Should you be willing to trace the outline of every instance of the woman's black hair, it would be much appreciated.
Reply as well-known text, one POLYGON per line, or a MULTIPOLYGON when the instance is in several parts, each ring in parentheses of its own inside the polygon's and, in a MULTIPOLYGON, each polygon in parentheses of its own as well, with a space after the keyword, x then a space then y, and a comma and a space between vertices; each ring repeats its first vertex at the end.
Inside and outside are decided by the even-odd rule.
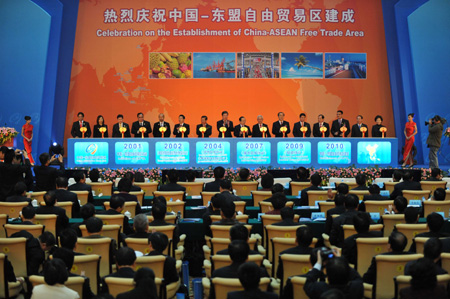
POLYGON ((27 122, 27 120, 31 120, 31 116, 25 116, 24 118, 27 122))
POLYGON ((416 115, 413 113, 409 113, 408 116, 414 117, 416 115))
POLYGON ((99 125, 99 121, 100 117, 103 118, 103 126, 105 124, 105 120, 103 116, 102 115, 98 115, 97 118, 97 122, 96 120, 97 124, 98 125, 99 125))
POLYGON ((374 120, 376 121, 379 117, 381 120, 382 121, 383 121, 383 117, 381 115, 377 115, 374 120))
POLYGON ((57 258, 53 258, 53 259, 46 262, 44 266, 44 279, 46 284, 51 285, 59 284, 63 284, 67 281, 68 277, 68 271, 67 271, 65 263, 61 259, 57 258))

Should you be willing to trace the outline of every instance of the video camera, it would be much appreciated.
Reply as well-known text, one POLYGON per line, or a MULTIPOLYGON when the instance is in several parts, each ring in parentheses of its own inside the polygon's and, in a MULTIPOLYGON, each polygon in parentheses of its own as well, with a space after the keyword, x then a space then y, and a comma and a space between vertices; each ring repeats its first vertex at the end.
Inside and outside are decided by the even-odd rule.
POLYGON ((322 247, 320 250, 322 261, 325 261, 331 259, 335 257, 333 250, 326 247, 322 247))
MULTIPOLYGON (((431 125, 433 125, 438 121, 439 121, 443 124, 446 124, 447 120, 445 118, 441 118, 439 115, 435 115, 432 119, 432 121, 431 125)), ((429 122, 425 121, 425 126, 428 126, 429 124, 429 122)))

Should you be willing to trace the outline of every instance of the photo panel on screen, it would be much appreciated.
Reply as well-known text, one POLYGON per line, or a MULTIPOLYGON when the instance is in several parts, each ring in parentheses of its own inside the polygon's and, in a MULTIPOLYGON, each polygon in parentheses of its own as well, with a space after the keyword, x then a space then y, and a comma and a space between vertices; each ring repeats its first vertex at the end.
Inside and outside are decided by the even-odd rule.
POLYGON ((367 53, 325 53, 325 78, 330 79, 367 79, 367 53))
POLYGON ((193 53, 194 60, 195 62, 193 70, 194 74, 194 78, 213 79, 232 79, 236 78, 236 66, 235 68, 236 54, 234 53, 193 53))
POLYGON ((323 79, 323 53, 281 53, 281 77, 284 78, 323 79))
POLYGON ((268 78, 280 78, 280 53, 237 53, 237 78, 267 79, 268 78))
POLYGON ((177 79, 192 78, 192 71, 193 67, 192 58, 192 53, 188 52, 153 53, 149 53, 149 79, 164 79, 168 78, 177 79))

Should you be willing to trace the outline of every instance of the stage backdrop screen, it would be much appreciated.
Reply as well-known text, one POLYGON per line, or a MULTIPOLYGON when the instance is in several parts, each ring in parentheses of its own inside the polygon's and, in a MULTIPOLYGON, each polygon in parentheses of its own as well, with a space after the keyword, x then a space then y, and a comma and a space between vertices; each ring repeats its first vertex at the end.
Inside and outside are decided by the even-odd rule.
MULTIPOLYGON (((386 52, 381 0, 299 1, 249 1, 172 1, 117 0, 99 1, 80 0, 64 138, 70 138, 70 130, 78 112, 82 111, 93 129, 98 115, 103 115, 111 138, 112 128, 118 114, 123 114, 125 122, 129 124, 137 120, 136 113, 143 112, 146 120, 154 123, 163 112, 172 129, 180 114, 186 115, 186 123, 191 125, 190 137, 196 137, 195 128, 203 114, 208 116, 208 121, 213 127, 213 136, 218 137, 216 122, 221 119, 221 111, 228 110, 230 119, 237 125, 240 116, 246 117, 248 126, 255 124, 257 115, 262 115, 270 128, 279 111, 283 111, 291 125, 299 120, 299 114, 305 112, 311 125, 316 122, 318 114, 324 114, 326 122, 332 123, 339 109, 344 111, 344 117, 354 124, 358 114, 364 117, 363 122, 369 125, 369 137, 376 114, 383 115, 389 138, 395 136, 386 52)), ((308 161, 308 152, 313 149, 307 144, 295 144, 293 149, 284 142, 280 147, 288 147, 279 163, 308 161), (292 157, 292 151, 301 152, 302 158, 292 157)), ((168 153, 164 143, 151 150, 161 152, 161 162, 189 163, 182 143, 179 156, 168 153)), ((227 143, 220 143, 222 148, 209 148, 209 144, 197 144, 197 151, 202 151, 200 164, 210 162, 210 151, 222 151, 221 159, 227 159, 227 143)), ((241 160, 258 162, 254 159, 255 152, 261 149, 242 149, 241 160)), ((125 148, 119 160, 138 159, 143 162, 145 157, 127 157, 125 148)), ((371 159, 370 155, 360 159, 371 159)))

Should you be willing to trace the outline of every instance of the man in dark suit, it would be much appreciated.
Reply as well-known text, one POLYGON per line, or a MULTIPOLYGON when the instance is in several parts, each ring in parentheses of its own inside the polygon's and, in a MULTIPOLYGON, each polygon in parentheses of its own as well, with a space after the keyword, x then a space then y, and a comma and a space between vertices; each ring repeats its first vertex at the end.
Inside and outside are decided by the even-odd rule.
POLYGON ((234 202, 228 199, 224 198, 222 194, 221 194, 217 196, 220 197, 221 202, 220 206, 222 219, 219 221, 213 222, 212 225, 232 225, 239 224, 239 221, 235 219, 235 206, 234 202))
POLYGON ((343 119, 343 112, 342 110, 338 110, 337 113, 337 119, 333 121, 331 128, 331 133, 333 137, 342 137, 343 135, 343 131, 342 133, 340 129, 343 127, 347 127, 347 131, 345 133, 345 137, 349 137, 348 136, 351 132, 349 121, 345 119, 343 119))
POLYGON ((346 210, 344 204, 346 196, 346 194, 339 193, 334 196, 335 207, 327 211, 326 215, 325 232, 326 234, 330 235, 330 234, 332 227, 333 219, 332 215, 339 215, 344 214, 346 210))
POLYGON ((343 230, 342 225, 347 224, 353 224, 353 216, 358 213, 358 209, 359 199, 356 195, 352 194, 348 194, 344 201, 344 205, 347 211, 345 212, 333 220, 330 235, 330 242, 331 244, 341 248, 344 240, 344 234, 343 230))
POLYGON ((253 138, 258 137, 263 137, 263 133, 261 132, 261 128, 264 127, 266 128, 266 132, 264 133, 265 137, 269 138, 271 137, 270 132, 270 130, 267 124, 263 123, 263 117, 262 115, 258 115, 257 118, 257 124, 254 125, 252 129, 252 136, 253 138))
POLYGON ((389 198, 384 196, 380 195, 380 188, 378 185, 374 184, 373 184, 368 187, 369 195, 364 195, 363 200, 363 201, 370 200, 389 200, 389 198))
POLYGON ((123 135, 125 137, 131 137, 130 128, 128 124, 123 122, 123 116, 124 115, 120 114, 118 115, 117 116, 117 121, 118 121, 113 127, 112 137, 115 138, 122 138, 122 134, 120 131, 121 128, 125 128, 126 130, 123 135))
POLYGON ((105 279, 109 277, 122 278, 134 278, 135 274, 135 268, 136 256, 135 252, 132 248, 128 247, 121 247, 116 254, 116 258, 117 272, 107 275, 102 278, 102 293, 109 293, 108 285, 106 284, 105 279))
POLYGON ((222 180, 220 183, 220 194, 226 199, 228 199, 232 201, 240 201, 241 199, 241 198, 233 194, 232 189, 232 184, 230 180, 222 180))
POLYGON ((35 191, 46 191, 55 190, 56 186, 55 182, 57 177, 63 175, 64 166, 62 162, 64 160, 60 154, 58 158, 54 155, 50 158, 49 153, 42 153, 39 158, 41 165, 39 166, 35 166, 34 169, 36 184, 35 191), (56 160, 60 163, 60 169, 58 170, 55 168, 49 166, 49 164, 56 160))
POLYGON ((31 203, 32 199, 26 197, 27 186, 22 182, 18 182, 14 187, 14 191, 15 195, 10 196, 6 198, 6 202, 28 202, 31 206, 31 203))
POLYGON ((294 212, 292 208, 288 207, 284 207, 280 210, 280 214, 282 221, 274 223, 271 225, 280 226, 295 226, 299 225, 299 223, 294 221, 294 212))
POLYGON ((66 212, 63 208, 57 207, 55 206, 57 199, 56 200, 56 195, 54 191, 50 191, 44 195, 44 201, 46 205, 45 206, 41 206, 36 209, 36 214, 52 214, 57 215, 56 226, 56 233, 58 237, 64 229, 68 227, 69 221, 68 216, 67 218, 66 212))
POLYGON ((261 274, 261 269, 254 263, 249 262, 241 265, 238 269, 238 276, 241 283, 244 288, 244 291, 239 291, 229 292, 226 299, 252 299, 256 298, 261 299, 274 299, 279 298, 277 294, 260 290, 259 285, 261 274))
POLYGON ((358 186, 352 189, 352 190, 359 191, 367 191, 368 189, 368 187, 366 185, 366 180, 367 182, 366 175, 364 174, 359 174, 357 175, 356 175, 355 179, 358 186))
POLYGON ((293 133, 294 137, 301 137, 305 136, 306 137, 310 137, 311 135, 311 129, 310 124, 306 122, 306 115, 305 113, 301 113, 299 117, 300 117, 300 121, 294 124, 293 133), (306 127, 307 128, 307 132, 306 130, 305 135, 303 135, 303 133, 301 130, 302 127, 306 127))
POLYGON ((156 138, 161 138, 163 135, 161 131, 160 130, 161 127, 165 127, 166 131, 164 133, 164 137, 170 137, 171 132, 170 125, 169 123, 164 121, 165 117, 165 115, 161 113, 158 115, 158 119, 159 121, 154 123, 153 130, 153 136, 156 138))
POLYGON ((327 137, 330 135, 330 127, 328 123, 324 122, 324 116, 323 114, 319 114, 318 118, 318 122, 314 124, 313 129, 313 136, 316 137, 322 137, 323 135, 321 131, 320 130, 321 127, 324 127, 328 129, 326 130, 328 131, 324 132, 324 136, 327 137))
POLYGON ((402 191, 405 190, 422 190, 421 185, 419 182, 413 181, 413 177, 411 172, 408 170, 404 172, 403 177, 403 182, 396 184, 393 191, 390 195, 390 199, 394 199, 398 196, 402 196, 403 195, 402 191))
POLYGON ((74 179, 76 183, 69 186, 68 189, 70 191, 88 191, 88 201, 89 203, 93 203, 93 199, 92 188, 90 185, 86 184, 86 177, 84 172, 82 171, 78 171, 74 173, 74 179))
POLYGON ((170 169, 168 172, 167 177, 168 183, 160 185, 159 190, 160 191, 186 191, 186 188, 178 184, 177 183, 179 178, 178 171, 174 169, 170 169))
POLYGON ((125 202, 137 202, 135 213, 136 215, 141 213, 141 207, 137 198, 136 195, 131 194, 129 193, 131 189, 132 185, 131 181, 127 178, 123 178, 119 181, 118 185, 118 189, 119 193, 117 195, 123 198, 125 202))
POLYGON ((363 117, 362 115, 358 115, 356 120, 356 124, 352 126, 351 133, 351 137, 362 137, 363 135, 361 131, 361 127, 362 129, 363 127, 367 129, 365 133, 364 134, 365 137, 368 137, 368 127, 367 125, 362 123, 363 117))
MULTIPOLYGON (((139 214, 134 217, 133 222, 134 233, 127 235, 127 238, 137 238, 148 239, 150 235, 149 230, 149 224, 148 220, 147 215, 143 214, 139 214)), ((126 243, 126 238, 125 241, 126 243)))
POLYGON ((322 177, 317 173, 316 173, 312 175, 310 179, 311 183, 311 186, 304 189, 301 192, 300 204, 298 205, 304 206, 308 206, 308 196, 307 192, 310 191, 315 191, 322 190, 322 188, 320 186, 322 181, 322 177))
POLYGON ((174 258, 167 256, 163 254, 164 251, 167 247, 169 243, 168 237, 164 234, 160 232, 153 232, 149 238, 149 244, 150 252, 145 256, 163 256, 166 258, 164 263, 163 276, 165 284, 167 285, 171 283, 179 281, 179 276, 176 267, 176 262, 174 258))
POLYGON ((62 233, 59 239, 60 245, 60 247, 72 251, 75 256, 85 255, 84 253, 80 253, 75 251, 76 250, 77 242, 78 238, 77 233, 73 228, 66 228, 62 233))
MULTIPOLYGON (((446 238, 450 237, 450 234, 446 232, 441 232, 445 222, 444 218, 439 214, 438 214, 434 212, 428 215, 427 216, 427 226, 429 230, 428 232, 420 233, 416 235, 415 236, 415 237, 436 238, 446 238)), ((415 253, 416 251, 416 244, 414 239, 413 238, 413 242, 409 250, 409 252, 411 252, 415 253)))
POLYGON ((149 224, 150 227, 159 226, 175 226, 175 228, 173 232, 173 245, 172 245, 175 250, 178 246, 177 245, 179 241, 179 235, 180 235, 178 226, 171 223, 165 221, 166 213, 167 213, 167 209, 166 205, 160 202, 158 202, 153 204, 152 209, 152 215, 155 219, 151 222, 149 224))
POLYGON ((58 202, 72 202, 72 218, 80 218, 80 204, 78 200, 77 194, 69 191, 67 190, 68 186, 68 181, 66 177, 58 177, 56 180, 56 188, 55 192, 56 198, 58 202))
POLYGON ((79 227, 81 226, 79 225, 86 225, 88 219, 95 216, 95 207, 92 203, 88 203, 80 207, 80 215, 83 220, 82 222, 72 224, 71 227, 76 233, 78 237, 82 237, 82 233, 79 227))
MULTIPOLYGON (((109 239, 110 241, 109 254, 109 258, 110 265, 114 264, 117 250, 117 245, 115 239, 110 238, 102 235, 103 222, 100 218, 92 217, 86 220, 86 228, 88 236, 83 238, 90 239, 109 239)), ((103 258, 108 258, 108 257, 102 257, 103 261, 103 258)))
MULTIPOLYGON (((448 274, 448 272, 441 267, 442 242, 439 238, 431 237, 424 244, 423 250, 424 258, 428 259, 433 262, 430 266, 434 267, 437 275, 448 274)), ((404 271, 404 275, 411 275, 411 268, 416 261, 409 261, 405 266, 404 271)))
POLYGON ((204 115, 204 116, 201 117, 201 124, 197 125, 196 129, 196 133, 199 138, 205 137, 203 138, 209 138, 212 134, 212 126, 208 124, 207 123, 208 117, 204 115), (206 131, 202 133, 200 130, 201 127, 205 127, 206 129, 206 131))
POLYGON ((185 121, 185 117, 182 113, 180 116, 179 114, 179 124, 176 124, 174 127, 173 136, 174 134, 176 138, 180 138, 184 136, 186 138, 188 138, 188 136, 190 133, 190 128, 189 124, 186 124, 185 121), (187 130, 184 133, 180 132, 180 128, 184 128, 183 127, 187 130))
POLYGON ((438 168, 432 168, 431 172, 431 176, 427 179, 425 180, 428 181, 442 181, 442 171, 438 168))
POLYGON ((205 184, 204 189, 204 191, 209 192, 220 192, 220 183, 223 179, 225 174, 225 170, 223 167, 219 166, 213 169, 215 170, 213 170, 215 181, 211 182, 205 184))
POLYGON ((217 129, 219 133, 218 137, 222 137, 222 133, 219 128, 226 127, 227 129, 224 135, 227 137, 231 138, 232 137, 232 133, 234 129, 233 122, 229 120, 228 119, 228 113, 227 111, 223 111, 222 114, 222 120, 218 121, 217 124, 217 129))
POLYGON ((84 133, 84 137, 89 138, 91 135, 91 129, 89 123, 84 121, 84 114, 83 112, 79 112, 77 115, 78 121, 75 121, 72 126, 71 133, 72 137, 75 138, 82 138, 83 135, 81 131, 80 130, 81 127, 86 127, 87 129, 88 130, 84 133))
POLYGON ((131 133, 137 138, 140 137, 142 137, 142 133, 139 131, 141 127, 143 127, 147 130, 143 134, 144 137, 149 137, 149 134, 152 133, 151 125, 150 122, 144 120, 144 116, 142 112, 139 112, 137 115, 138 120, 132 123, 131 133))
MULTIPOLYGON (((249 232, 245 225, 241 224, 234 224, 230 229, 230 241, 239 240, 240 240, 244 241, 248 243, 249 237, 249 232)), ((229 255, 229 253, 228 248, 224 249, 216 252, 217 255, 229 255)), ((259 255, 259 252, 251 249, 250 248, 249 255, 259 255)))
MULTIPOLYGON (((101 213, 100 212, 97 214, 110 215, 123 215, 123 221, 122 228, 123 234, 128 235, 132 234, 133 230, 129 223, 129 218, 125 215, 121 214, 124 208, 125 200, 117 194, 115 194, 111 196, 110 201, 110 209, 106 210, 101 213)), ((124 241, 122 240, 126 237, 121 234, 121 237, 119 241, 124 241)))
POLYGON ((244 137, 244 133, 246 137, 252 136, 252 131, 251 131, 249 126, 246 125, 246 118, 242 116, 239 119, 240 124, 234 127, 234 136, 237 137, 244 137), (244 127, 247 128, 247 132, 243 132, 240 130, 244 127))
POLYGON ((272 133, 274 136, 275 137, 281 137, 285 136, 287 137, 290 132, 291 132, 289 122, 285 121, 284 120, 285 115, 284 112, 279 112, 278 115, 278 120, 272 124, 272 133), (287 131, 283 133, 281 130, 282 127, 286 127, 287 131))
POLYGON ((212 225, 211 215, 220 215, 221 211, 220 210, 220 205, 223 198, 219 193, 217 193, 211 197, 210 204, 206 210, 206 211, 202 216, 203 222, 203 226, 205 230, 205 235, 211 237, 212 237, 212 233, 210 227, 211 223, 212 225))
POLYGON ((11 149, 6 149, 4 157, 4 163, 0 163, 0 200, 4 201, 7 197, 15 195, 14 189, 16 184, 19 182, 24 182, 24 174, 26 175, 30 170, 31 165, 26 152, 23 152, 25 159, 24 165, 21 164, 15 151, 11 149))

